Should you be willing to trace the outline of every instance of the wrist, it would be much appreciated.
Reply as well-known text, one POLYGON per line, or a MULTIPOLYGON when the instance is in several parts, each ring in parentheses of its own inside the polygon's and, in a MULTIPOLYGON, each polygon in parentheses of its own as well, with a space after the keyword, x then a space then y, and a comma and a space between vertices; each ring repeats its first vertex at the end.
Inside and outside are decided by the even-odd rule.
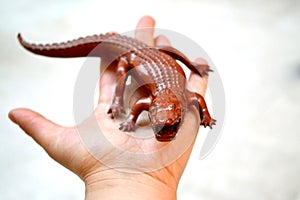
POLYGON ((177 186, 172 183, 168 183, 160 181, 149 175, 145 173, 138 174, 132 173, 116 172, 115 170, 112 174, 109 169, 108 171, 95 173, 86 177, 85 182, 86 191, 85 196, 85 200, 104 199, 110 200, 117 199, 131 200, 138 199, 155 199, 176 200, 176 192, 177 186))

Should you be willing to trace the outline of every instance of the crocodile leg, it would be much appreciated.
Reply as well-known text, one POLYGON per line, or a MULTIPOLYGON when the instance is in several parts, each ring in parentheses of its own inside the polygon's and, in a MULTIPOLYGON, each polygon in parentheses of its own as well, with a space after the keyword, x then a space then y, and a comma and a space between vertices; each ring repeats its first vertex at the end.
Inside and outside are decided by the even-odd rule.
POLYGON ((126 80, 128 76, 128 74, 127 74, 129 66, 127 60, 125 56, 121 57, 120 58, 117 67, 116 76, 117 74, 117 83, 113 100, 109 110, 108 109, 108 114, 111 114, 111 118, 118 117, 121 113, 125 113, 124 107, 123 96, 126 84, 126 80))
POLYGON ((149 110, 149 108, 152 102, 152 98, 148 97, 143 97, 145 98, 141 98, 138 100, 136 102, 133 106, 131 110, 130 114, 126 120, 122 123, 121 122, 120 127, 119 129, 123 131, 128 131, 126 132, 134 131, 135 127, 135 124, 139 115, 140 115, 142 111, 147 110, 149 110))
POLYGON ((209 75, 207 74, 212 71, 208 65, 200 64, 190 61, 184 54, 175 48, 170 46, 157 46, 155 48, 162 52, 167 54, 175 59, 179 60, 180 61, 186 65, 189 69, 195 73, 200 75, 201 77, 209 75))
POLYGON ((216 124, 216 120, 212 118, 211 117, 208 110, 205 100, 202 95, 188 91, 187 90, 188 98, 188 105, 190 106, 194 105, 197 109, 200 115, 201 120, 201 124, 199 124, 205 126, 203 127, 209 126, 211 129, 212 127, 212 126, 216 124))

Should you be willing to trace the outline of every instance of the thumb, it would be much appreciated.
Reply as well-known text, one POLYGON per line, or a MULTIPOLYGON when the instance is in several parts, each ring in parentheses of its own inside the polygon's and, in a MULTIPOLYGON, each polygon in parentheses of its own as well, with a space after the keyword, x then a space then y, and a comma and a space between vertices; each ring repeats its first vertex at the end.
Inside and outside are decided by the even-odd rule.
POLYGON ((12 110, 9 114, 9 118, 28 134, 31 137, 40 145, 46 150, 48 150, 50 146, 51 145, 55 144, 59 136, 59 132, 60 134, 63 130, 63 127, 59 126, 55 124, 38 113, 31 110, 22 108, 12 110))

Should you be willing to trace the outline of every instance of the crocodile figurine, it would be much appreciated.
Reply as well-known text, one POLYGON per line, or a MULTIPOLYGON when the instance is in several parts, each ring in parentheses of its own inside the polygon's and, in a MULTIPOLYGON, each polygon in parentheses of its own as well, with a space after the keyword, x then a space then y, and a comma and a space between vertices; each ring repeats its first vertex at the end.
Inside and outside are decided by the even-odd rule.
POLYGON ((184 120, 186 110, 191 106, 196 106, 201 119, 200 125, 212 127, 217 121, 210 116, 204 99, 200 94, 189 91, 186 87, 186 78, 183 70, 176 60, 180 61, 192 71, 202 76, 206 76, 210 70, 209 65, 202 65, 192 62, 182 53, 178 50, 169 46, 151 47, 144 43, 136 39, 115 33, 99 34, 61 43, 48 44, 44 45, 40 44, 32 44, 25 41, 19 33, 18 38, 21 45, 26 49, 36 54, 52 57, 85 57, 90 56, 108 60, 116 71, 117 83, 113 100, 108 113, 113 118, 117 117, 125 112, 123 100, 123 95, 126 85, 126 80, 129 74, 136 80, 138 84, 143 85, 143 91, 146 95, 137 100, 132 107, 129 115, 125 121, 121 123, 119 129, 126 132, 134 131, 137 119, 141 112, 145 110, 149 113, 150 122, 156 138, 159 141, 170 141, 174 139, 184 120))

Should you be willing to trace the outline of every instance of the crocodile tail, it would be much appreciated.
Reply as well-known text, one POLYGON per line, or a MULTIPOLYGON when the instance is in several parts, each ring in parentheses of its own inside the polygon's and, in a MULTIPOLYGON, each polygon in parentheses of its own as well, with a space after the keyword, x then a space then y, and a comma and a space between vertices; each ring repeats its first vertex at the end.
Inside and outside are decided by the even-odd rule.
POLYGON ((155 48, 162 52, 163 52, 178 60, 179 60, 183 63, 193 72, 200 75, 201 77, 209 75, 208 74, 208 73, 213 71, 208 64, 199 64, 195 62, 191 62, 183 53, 176 49, 170 46, 157 46, 155 48))
POLYGON ((29 43, 23 39, 20 32, 17 37, 20 43, 24 48, 33 53, 40 55, 52 57, 70 58, 73 57, 85 57, 89 56, 94 57, 105 57, 108 51, 106 50, 111 46, 108 42, 104 42, 111 36, 116 35, 111 33, 98 35, 90 36, 84 38, 80 38, 66 42, 49 44, 39 44, 29 43))

